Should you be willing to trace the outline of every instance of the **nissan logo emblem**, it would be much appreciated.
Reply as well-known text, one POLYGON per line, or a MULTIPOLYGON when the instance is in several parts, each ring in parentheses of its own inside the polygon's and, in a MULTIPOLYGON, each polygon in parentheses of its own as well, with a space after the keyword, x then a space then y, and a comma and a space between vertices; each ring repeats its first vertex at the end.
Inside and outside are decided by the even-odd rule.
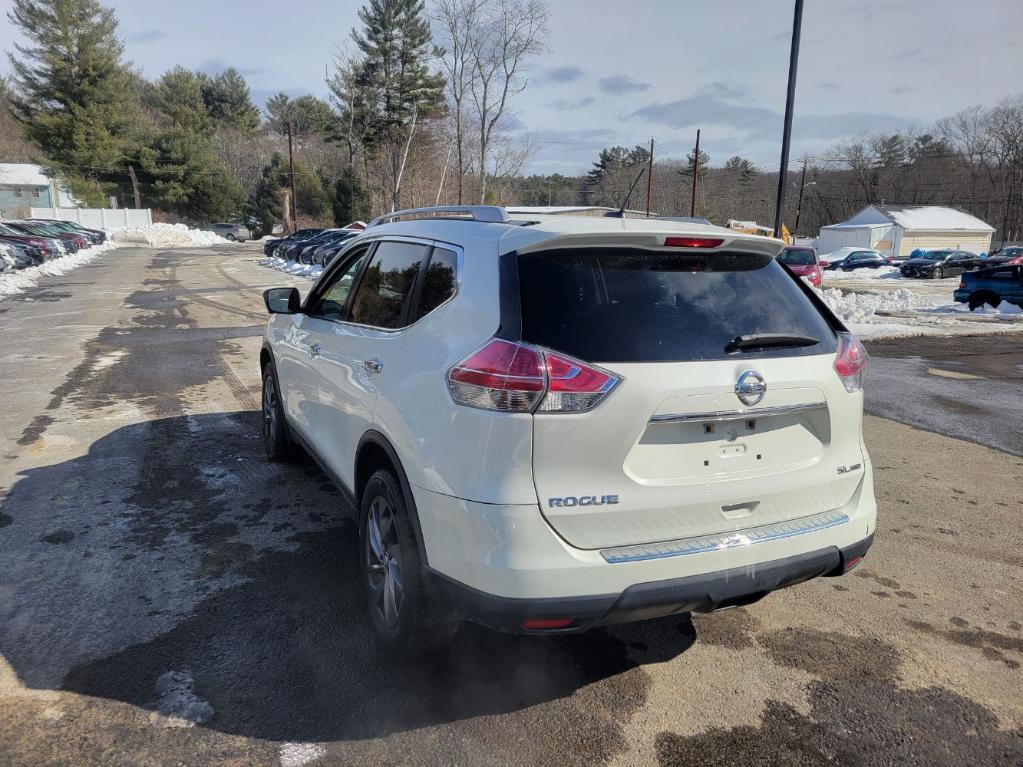
POLYGON ((767 390, 767 385, 762 375, 754 370, 747 370, 740 375, 735 385, 734 390, 736 395, 742 403, 748 406, 752 406, 758 404, 763 398, 767 390))

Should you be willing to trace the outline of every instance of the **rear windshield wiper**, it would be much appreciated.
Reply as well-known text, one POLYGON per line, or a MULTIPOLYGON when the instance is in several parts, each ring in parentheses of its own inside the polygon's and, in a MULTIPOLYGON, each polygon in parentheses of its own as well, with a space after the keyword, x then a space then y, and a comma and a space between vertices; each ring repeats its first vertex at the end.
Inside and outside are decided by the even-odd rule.
POLYGON ((725 348, 725 353, 771 348, 802 347, 816 345, 820 343, 819 339, 802 335, 778 333, 763 333, 757 334, 740 335, 730 341, 725 348))

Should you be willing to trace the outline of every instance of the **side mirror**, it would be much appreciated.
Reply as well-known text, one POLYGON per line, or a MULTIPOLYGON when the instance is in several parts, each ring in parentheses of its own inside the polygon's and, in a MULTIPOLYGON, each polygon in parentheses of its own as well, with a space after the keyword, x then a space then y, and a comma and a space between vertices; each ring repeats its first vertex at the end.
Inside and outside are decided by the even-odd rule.
POLYGON ((265 290, 263 295, 266 308, 270 314, 296 314, 301 313, 300 295, 298 289, 293 287, 280 287, 265 290))

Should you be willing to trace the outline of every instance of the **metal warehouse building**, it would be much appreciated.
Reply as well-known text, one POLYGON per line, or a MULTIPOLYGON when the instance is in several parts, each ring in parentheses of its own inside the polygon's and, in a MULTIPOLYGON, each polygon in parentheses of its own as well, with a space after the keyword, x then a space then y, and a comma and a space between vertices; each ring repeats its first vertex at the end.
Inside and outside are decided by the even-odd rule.
POLYGON ((937 206, 908 207, 891 207, 869 206, 842 223, 821 228, 817 249, 821 254, 828 253, 846 246, 871 248, 890 256, 906 256, 918 248, 928 249, 945 248, 960 249, 976 253, 988 252, 994 228, 976 217, 955 209, 937 206))

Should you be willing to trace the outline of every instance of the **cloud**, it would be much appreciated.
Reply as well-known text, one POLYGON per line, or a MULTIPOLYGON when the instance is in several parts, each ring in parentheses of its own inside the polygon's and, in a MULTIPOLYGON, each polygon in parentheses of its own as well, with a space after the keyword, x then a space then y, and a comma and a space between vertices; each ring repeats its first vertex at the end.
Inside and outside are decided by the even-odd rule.
POLYGON ((574 66, 566 66, 564 67, 552 68, 545 71, 544 75, 547 80, 558 83, 567 83, 575 81, 579 79, 583 76, 584 72, 580 67, 574 66))
POLYGON ((126 35, 125 41, 131 43, 150 43, 162 40, 166 37, 166 33, 162 30, 154 28, 140 30, 126 35))
POLYGON ((248 69, 233 65, 218 56, 207 60, 198 66, 197 70, 211 76, 214 76, 229 68, 233 68, 243 76, 248 77, 260 74, 266 70, 255 68, 248 69))
POLYGON ((781 119, 777 113, 764 108, 731 104, 709 95, 696 95, 692 97, 666 103, 654 103, 643 107, 632 113, 631 117, 639 117, 650 122, 662 124, 677 128, 699 127, 709 125, 727 125, 747 134, 760 131, 765 124, 771 124, 781 119))
POLYGON ((565 111, 579 109, 590 105, 595 101, 594 97, 585 97, 577 99, 558 99, 547 104, 548 107, 561 111, 565 111))
POLYGON ((701 86, 696 91, 697 95, 706 95, 722 99, 733 100, 740 100, 748 98, 752 95, 750 88, 744 85, 734 85, 719 81, 715 81, 701 86))
POLYGON ((912 92, 912 88, 908 86, 892 86, 887 89, 887 92, 893 95, 903 95, 912 92))
MULTIPOLYGON (((725 126, 750 141, 781 139, 782 114, 765 108, 728 103, 709 95, 696 95, 690 98, 664 103, 653 103, 637 110, 629 116, 676 128, 692 128, 712 126, 725 126)), ((913 125, 912 120, 892 114, 865 112, 848 112, 825 115, 801 113, 798 109, 794 115, 793 135, 802 139, 836 139, 865 132, 891 132, 905 130, 913 125)))
POLYGON ((838 84, 832 81, 821 81, 817 83, 817 88, 824 90, 836 90, 839 88, 838 84))
POLYGON ((604 77, 599 79, 598 84, 601 91, 608 94, 617 95, 628 93, 647 91, 651 84, 634 80, 626 75, 612 75, 614 76, 604 77))

